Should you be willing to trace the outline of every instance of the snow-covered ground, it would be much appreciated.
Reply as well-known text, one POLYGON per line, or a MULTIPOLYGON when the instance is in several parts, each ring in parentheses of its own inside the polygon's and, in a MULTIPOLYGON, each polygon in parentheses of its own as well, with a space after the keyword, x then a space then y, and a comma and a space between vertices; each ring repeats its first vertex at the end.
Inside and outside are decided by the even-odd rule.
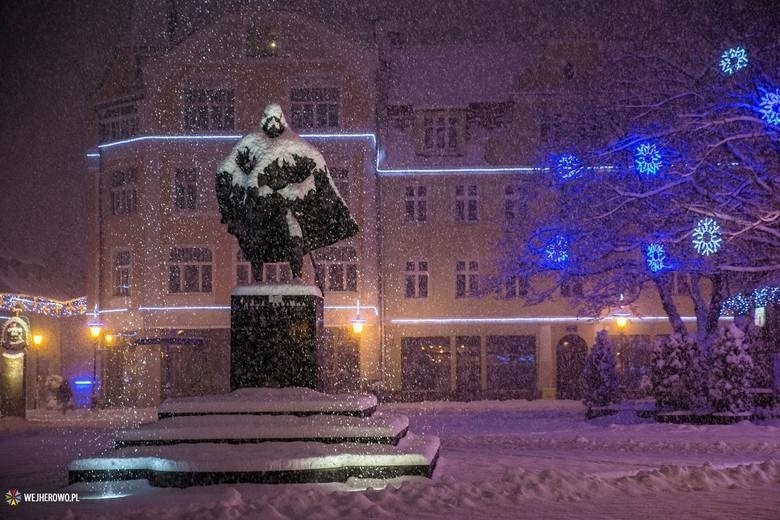
MULTIPOLYGON (((380 483, 355 481, 344 484, 296 485, 224 485, 182 489, 151 488, 143 481, 68 486, 66 490, 80 493, 80 504, 21 504, 13 508, 2 503, 3 518, 256 518, 267 519, 390 518, 461 519, 488 518, 726 518, 780 519, 780 419, 724 426, 697 426, 661 424, 637 418, 630 411, 585 422, 581 403, 562 401, 484 401, 468 403, 415 403, 380 405, 380 412, 408 414, 413 432, 441 436, 443 446, 433 480, 411 478, 378 490, 380 483), (114 498, 89 499, 97 494, 114 498)), ((65 422, 29 422, 13 418, 0 419, 0 471, 3 489, 45 492, 60 491, 67 486, 66 464, 71 460, 110 451, 118 428, 114 418, 108 426, 98 418, 79 426, 65 422)))

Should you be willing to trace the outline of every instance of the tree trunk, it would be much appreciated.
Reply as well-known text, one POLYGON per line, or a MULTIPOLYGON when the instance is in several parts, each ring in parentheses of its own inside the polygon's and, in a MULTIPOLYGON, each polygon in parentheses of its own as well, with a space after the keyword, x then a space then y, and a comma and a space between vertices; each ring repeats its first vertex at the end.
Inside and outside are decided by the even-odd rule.
POLYGON ((688 336, 688 331, 673 300, 671 278, 671 274, 664 274, 654 279, 661 301, 664 310, 675 333, 687 338, 688 336))
POLYGON ((723 274, 717 273, 712 276, 712 292, 710 297, 709 312, 707 316, 705 325, 706 335, 704 341, 703 348, 705 353, 709 358, 717 333, 718 327, 723 301, 723 294, 724 290, 723 283, 723 274))

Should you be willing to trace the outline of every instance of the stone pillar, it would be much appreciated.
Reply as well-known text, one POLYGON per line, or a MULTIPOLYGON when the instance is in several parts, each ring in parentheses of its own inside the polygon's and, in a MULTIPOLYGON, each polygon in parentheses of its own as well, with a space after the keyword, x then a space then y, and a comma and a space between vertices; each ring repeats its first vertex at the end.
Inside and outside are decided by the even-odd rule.
POLYGON ((547 399, 555 399, 556 395, 555 376, 555 364, 553 347, 552 342, 551 325, 544 324, 540 326, 538 334, 539 356, 538 377, 539 375, 539 387, 541 391, 542 398, 547 399))
POLYGON ((235 287, 231 300, 231 363, 230 374, 231 390, 244 387, 285 387, 296 386, 321 389, 323 383, 319 379, 323 372, 317 368, 323 366, 324 360, 320 343, 323 336, 323 298, 318 288, 306 285, 282 284, 235 287))
POLYGON ((4 349, 0 348, 4 355, 0 355, 0 413, 4 416, 14 416, 25 417, 25 367, 27 355, 24 351, 6 353, 4 349))

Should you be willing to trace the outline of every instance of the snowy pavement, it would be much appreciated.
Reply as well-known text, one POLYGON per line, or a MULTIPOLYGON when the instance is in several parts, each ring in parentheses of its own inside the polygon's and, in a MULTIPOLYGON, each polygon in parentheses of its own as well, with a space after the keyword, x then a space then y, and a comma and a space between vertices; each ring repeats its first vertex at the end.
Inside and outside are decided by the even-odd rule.
MULTIPOLYGON (((424 435, 439 435, 443 441, 440 458, 433 480, 410 478, 381 489, 364 489, 378 483, 353 481, 345 484, 294 485, 223 485, 183 489, 156 489, 141 481, 95 485, 77 484, 66 489, 80 493, 80 504, 21 504, 13 508, 2 503, 3 518, 268 518, 272 519, 387 518, 465 519, 486 518, 729 518, 780 519, 780 423, 778 419, 724 426, 699 426, 660 424, 635 417, 630 411, 585 422, 580 403, 561 401, 487 401, 469 403, 406 403, 379 406, 382 412, 408 414, 411 429, 424 435), (94 494, 116 498, 87 499, 94 494)), ((66 463, 76 458, 95 455, 111 450, 117 427, 90 423, 89 427, 47 422, 32 423, 12 418, 0 419, 1 487, 44 492, 62 490, 67 484, 66 463)))

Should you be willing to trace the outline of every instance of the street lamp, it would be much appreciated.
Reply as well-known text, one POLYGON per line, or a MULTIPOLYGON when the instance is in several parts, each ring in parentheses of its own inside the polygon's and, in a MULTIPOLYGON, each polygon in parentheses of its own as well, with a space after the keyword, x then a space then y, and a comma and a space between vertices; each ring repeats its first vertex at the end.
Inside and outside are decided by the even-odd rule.
POLYGON ((35 357, 35 381, 34 404, 34 408, 37 409, 39 405, 39 390, 41 378, 39 363, 40 361, 40 356, 39 347, 42 345, 44 337, 39 331, 32 334, 32 342, 34 347, 35 357))
MULTIPOLYGON (((99 319, 99 307, 96 305, 94 310, 93 317, 87 324, 89 331, 91 337, 95 340, 93 354, 93 376, 92 380, 93 386, 93 407, 95 404, 96 390, 95 386, 97 382, 97 363, 98 351, 100 343, 100 336, 105 324, 99 319)), ((102 389, 102 379, 100 382, 100 386, 102 389)))
POLYGON ((366 320, 362 319, 360 316, 360 304, 358 299, 356 302, 356 316, 351 320, 353 332, 356 334, 360 334, 362 331, 366 320))
POLYGON ((619 330, 623 331, 627 327, 631 313, 625 310, 621 306, 621 308, 613 312, 612 315, 619 330))

